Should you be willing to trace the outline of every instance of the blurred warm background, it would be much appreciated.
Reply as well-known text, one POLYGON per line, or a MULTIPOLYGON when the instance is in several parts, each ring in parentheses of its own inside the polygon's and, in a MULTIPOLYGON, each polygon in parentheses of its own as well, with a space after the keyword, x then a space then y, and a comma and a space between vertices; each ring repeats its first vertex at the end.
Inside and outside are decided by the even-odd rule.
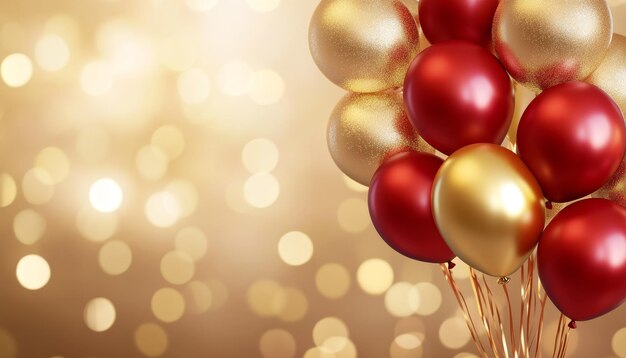
MULTIPOLYGON (((339 357, 473 357, 474 348, 456 304, 438 266, 411 261, 389 249, 372 229, 367 211, 366 189, 343 176, 335 167, 326 149, 325 128, 329 112, 344 93, 323 78, 308 53, 307 27, 317 1, 271 0, 18 0, 3 0, 0 5, 0 278, 0 357, 339 357)), ((626 357, 626 306, 607 316, 578 324, 568 352, 571 357, 626 357)), ((626 2, 613 0, 615 31, 626 35, 626 2)), ((462 290, 472 296, 465 267, 454 269, 462 290)), ((550 308, 545 337, 554 337, 557 314, 550 308)), ((547 355, 552 353, 553 339, 545 339, 542 346, 547 355)))

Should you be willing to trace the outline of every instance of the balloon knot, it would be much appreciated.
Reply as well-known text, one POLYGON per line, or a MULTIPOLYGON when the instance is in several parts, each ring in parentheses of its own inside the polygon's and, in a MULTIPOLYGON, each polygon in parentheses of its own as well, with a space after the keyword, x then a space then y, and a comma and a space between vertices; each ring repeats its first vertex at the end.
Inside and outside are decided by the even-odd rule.
POLYGON ((576 329, 577 328, 576 321, 572 320, 568 325, 568 327, 572 329, 576 329))
POLYGON ((456 268, 456 264, 454 262, 451 261, 447 262, 448 268, 450 270, 452 270, 455 266, 456 268))
POLYGON ((547 200, 549 201, 546 201, 545 205, 547 209, 551 209, 549 210, 553 209, 553 205, 551 201, 547 200))
POLYGON ((510 278, 510 277, 505 276, 500 278, 499 278, 497 282, 501 285, 505 285, 509 283, 511 279, 510 278))

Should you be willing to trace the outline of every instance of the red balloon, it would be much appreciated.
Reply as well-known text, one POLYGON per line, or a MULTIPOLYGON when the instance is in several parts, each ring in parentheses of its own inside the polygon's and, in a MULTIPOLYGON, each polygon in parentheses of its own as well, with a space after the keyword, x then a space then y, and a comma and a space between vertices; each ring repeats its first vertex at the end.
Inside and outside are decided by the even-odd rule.
POLYGON ((369 191, 369 210, 373 223, 380 235, 393 249, 406 256, 421 261, 439 263, 451 261, 455 256, 444 241, 437 228, 432 214, 431 203, 431 192, 435 176, 443 160, 431 154, 421 153, 411 151, 399 153, 391 157, 381 165, 373 177, 369 191))
POLYGON ((595 86, 582 82, 573 81, 554 86, 546 90, 533 100, 522 115, 517 132, 518 150, 520 156, 538 180, 547 199, 556 202, 568 202, 588 195, 600 188, 612 177, 620 165, 626 149, 626 129, 621 111, 609 96, 595 86))
POLYGON ((626 298, 626 208, 606 199, 588 199, 571 204, 560 212, 547 227, 538 244, 538 272, 546 292, 558 309, 572 320, 587 320, 603 315, 619 306, 626 298))
POLYGON ((498 60, 490 53, 477 45, 460 41, 450 41, 434 45, 421 52, 412 63, 405 78, 404 89, 404 99, 411 122, 425 140, 441 152, 449 155, 456 150, 467 145, 477 143, 491 143, 500 144, 504 138, 510 125, 514 107, 514 98, 510 78, 498 60))
POLYGON ((486 46, 490 44, 492 36, 492 25, 495 12, 499 4, 499 0, 419 0, 419 18, 425 37, 433 44, 448 40, 464 40, 472 42, 482 46, 486 46))

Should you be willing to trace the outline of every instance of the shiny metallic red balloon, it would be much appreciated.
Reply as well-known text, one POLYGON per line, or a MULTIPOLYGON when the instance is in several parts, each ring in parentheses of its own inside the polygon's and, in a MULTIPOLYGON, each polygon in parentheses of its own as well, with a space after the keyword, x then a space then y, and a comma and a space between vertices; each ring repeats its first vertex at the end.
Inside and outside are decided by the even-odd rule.
POLYGON ((431 154, 421 153, 411 151, 396 154, 384 162, 374 175, 369 191, 369 210, 374 225, 382 238, 394 249, 405 256, 421 261, 436 263, 448 262, 455 257, 454 253, 450 250, 439 233, 433 218, 431 204, 431 192, 435 176, 443 160, 431 154))
POLYGON ((606 199, 588 199, 571 204, 559 213, 546 228, 539 242, 538 249, 538 272, 547 294, 560 311, 573 320, 587 320, 603 315, 619 306, 626 298, 626 208, 606 199))
POLYGON ((448 40, 463 40, 472 42, 482 46, 486 46, 490 44, 492 36, 492 26, 494 15, 500 0, 419 0, 419 20, 425 36, 433 44, 448 40))
POLYGON ((543 92, 530 103, 521 118, 517 134, 517 141, 519 155, 528 166, 538 180, 547 199, 556 202, 568 202, 585 196, 597 190, 611 178, 621 163, 626 147, 626 129, 621 111, 607 94, 595 86, 582 82, 573 81, 551 87, 543 92))
POLYGON ((475 44, 461 41, 447 41, 430 47, 420 53, 412 63, 406 75, 404 86, 404 97, 411 122, 425 140, 441 152, 449 155, 456 150, 467 145, 477 143, 491 143, 500 144, 504 138, 510 125, 514 108, 514 99, 510 78, 500 63, 492 54, 475 44))

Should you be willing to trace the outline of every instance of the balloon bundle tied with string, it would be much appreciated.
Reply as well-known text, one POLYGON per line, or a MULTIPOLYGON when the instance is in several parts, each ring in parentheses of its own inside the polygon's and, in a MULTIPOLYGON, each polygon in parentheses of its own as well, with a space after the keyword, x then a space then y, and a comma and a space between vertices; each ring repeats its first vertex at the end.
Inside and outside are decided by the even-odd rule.
POLYGON ((565 356, 568 332, 578 322, 598 317, 618 307, 626 297, 626 130, 623 114, 626 109, 626 38, 612 33, 612 17, 606 0, 421 0, 418 4, 410 0, 322 0, 313 15, 309 33, 310 51, 320 70, 335 84, 349 91, 332 112, 328 128, 328 146, 335 163, 347 176, 369 187, 369 207, 372 220, 381 237, 397 252, 420 261, 440 263, 466 319, 476 347, 482 356, 539 356, 546 294, 561 312, 553 356, 565 356), (450 270, 455 255, 470 266, 470 276, 480 320, 475 324, 463 293, 458 289, 450 270), (514 318, 507 281, 521 267, 521 305, 519 315, 514 318), (509 308, 501 312, 487 276, 498 278, 509 308))

